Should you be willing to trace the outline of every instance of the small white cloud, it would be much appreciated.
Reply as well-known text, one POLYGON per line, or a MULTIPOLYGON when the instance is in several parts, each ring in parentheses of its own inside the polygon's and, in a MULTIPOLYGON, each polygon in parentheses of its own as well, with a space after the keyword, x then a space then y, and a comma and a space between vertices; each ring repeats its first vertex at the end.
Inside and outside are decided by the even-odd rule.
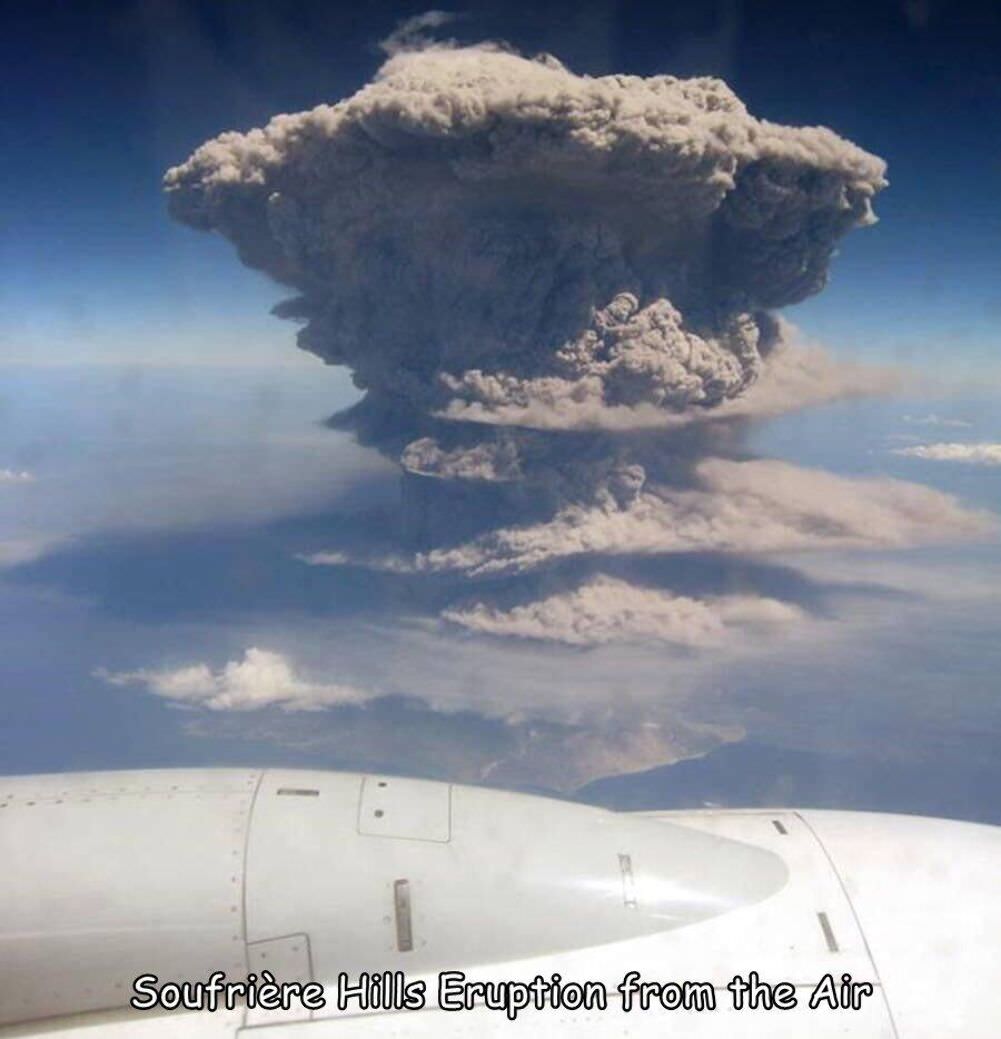
POLYGON ((454 41, 437 41, 429 32, 455 21, 460 17, 455 13, 436 10, 431 10, 403 20, 396 27, 393 32, 379 43, 379 48, 389 56, 418 51, 447 48, 454 46, 454 41))
POLYGON ((957 443, 943 442, 895 449, 894 454, 927 460, 957 462, 970 464, 991 465, 1001 465, 1001 443, 957 443))
POLYGON ((934 413, 924 416, 912 416, 908 415, 904 416, 904 422, 912 425, 929 426, 952 428, 972 428, 972 423, 961 419, 942 417, 934 413))
POLYGON ((251 710, 272 706, 288 711, 317 710, 336 706, 361 703, 372 698, 373 694, 345 684, 312 682, 298 676, 291 662, 280 653, 252 647, 247 649, 242 659, 229 662, 215 672, 206 663, 198 663, 172 670, 156 670, 142 669, 130 672, 110 672, 102 668, 95 672, 96 676, 115 686, 142 685, 148 692, 166 699, 216 710, 251 710))
POLYGON ((386 553, 370 552, 350 553, 339 550, 331 550, 308 554, 298 554, 295 558, 310 565, 341 567, 354 566, 380 572, 400 574, 412 574, 423 568, 422 562, 411 557, 386 553))
POLYGON ((30 472, 22 470, 20 471, 6 468, 0 470, 0 484, 11 483, 26 483, 33 482, 35 478, 30 472))

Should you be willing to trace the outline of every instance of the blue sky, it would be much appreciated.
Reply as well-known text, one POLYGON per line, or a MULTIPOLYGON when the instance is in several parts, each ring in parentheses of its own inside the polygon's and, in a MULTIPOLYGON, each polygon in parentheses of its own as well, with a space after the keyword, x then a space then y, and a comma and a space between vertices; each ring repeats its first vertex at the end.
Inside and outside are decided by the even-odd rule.
MULTIPOLYGON (((8 84, 2 112, 6 135, 0 332, 13 359, 52 363, 85 361, 302 363, 288 345, 290 331, 266 314, 282 292, 234 262, 225 243, 172 226, 165 218, 159 178, 203 140, 225 129, 243 129, 358 89, 379 64, 374 43, 419 5, 372 5, 348 17, 329 4, 275 5, 253 0, 247 4, 147 3, 14 4, 3 44, 8 84)), ((827 292, 789 312, 810 333, 855 353, 906 360, 938 375, 998 379, 995 327, 1001 312, 1001 213, 995 203, 1001 179, 1001 144, 990 128, 1001 90, 995 68, 998 18, 980 4, 928 4, 926 21, 904 4, 857 4, 848 18, 842 5, 694 5, 596 4, 568 23, 558 5, 529 14, 506 5, 474 4, 454 31, 462 38, 502 37, 529 51, 549 48, 579 72, 723 73, 755 114, 786 123, 827 124, 888 160, 891 188, 878 199, 881 224, 846 241, 827 292)))
MULTIPOLYGON (((324 571, 301 561, 336 536, 348 545, 396 524, 397 472, 390 462, 322 422, 358 397, 346 374, 294 349, 294 327, 267 314, 285 292, 238 264, 228 243, 171 223, 161 194, 161 174, 208 137, 348 94, 365 82, 380 62, 374 43, 423 6, 173 2, 12 3, 1 47, 8 87, 0 101, 5 161, 0 206, 0 468, 0 616, 0 772, 197 763, 278 763, 377 768, 566 791, 596 776, 641 770, 590 789, 593 798, 624 805, 680 803, 662 758, 711 752, 683 796, 746 803, 775 796, 889 809, 939 811, 1001 821, 1001 811, 978 793, 1001 761, 999 554, 995 542, 888 553, 823 553, 735 565, 693 561, 728 587, 779 588, 811 616, 790 641, 711 655, 612 645, 585 651, 460 633, 435 619, 456 588, 353 567, 324 571), (291 686, 334 696, 334 687, 364 690, 368 700, 321 711, 207 709, 163 690, 186 668, 203 667, 222 696, 252 647, 288 662, 291 686), (921 769, 947 777, 948 798, 906 794, 921 769), (657 732, 646 744, 624 734, 637 717, 657 732), (546 763, 555 744, 568 748, 563 765, 546 763)), ((935 441, 1001 443, 1001 241, 998 53, 1001 17, 974 4, 628 4, 472 4, 452 30, 462 39, 505 38, 525 51, 552 50, 577 72, 723 74, 755 114, 784 123, 826 124, 888 160, 891 186, 876 202, 880 222, 846 240, 826 291, 785 314, 839 356, 903 365, 923 378, 892 399, 840 403, 754 427, 749 450, 840 473, 912 480, 952 493, 966 506, 1001 512, 1001 467, 938 462, 895 452, 935 441)))

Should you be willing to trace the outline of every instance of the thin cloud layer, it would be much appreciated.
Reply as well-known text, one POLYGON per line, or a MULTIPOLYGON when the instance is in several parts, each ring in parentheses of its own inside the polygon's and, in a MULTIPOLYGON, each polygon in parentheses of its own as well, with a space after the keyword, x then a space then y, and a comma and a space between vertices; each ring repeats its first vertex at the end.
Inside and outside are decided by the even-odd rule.
POLYGON ((0 569, 22 565, 36 560, 55 547, 60 543, 57 539, 40 537, 38 538, 0 538, 0 569))
POLYGON ((203 662, 174 669, 158 670, 142 669, 130 672, 111 672, 101 669, 95 674, 113 686, 137 685, 154 695, 176 702, 218 711, 244 711, 276 706, 285 711, 309 711, 364 702, 372 698, 372 694, 349 685, 313 682, 298 676, 291 661, 279 653, 252 647, 247 649, 242 659, 231 661, 216 671, 203 662))
POLYGON ((934 413, 922 416, 912 416, 908 415, 904 416, 904 422, 911 425, 927 426, 951 428, 971 428, 973 424, 968 421, 960 419, 940 416, 934 413))
POLYGON ((0 484, 26 483, 33 482, 35 478, 30 472, 22 470, 5 469, 0 469, 0 484))
POLYGON ((894 454, 928 460, 983 465, 1001 465, 1001 443, 982 442, 976 443, 941 442, 895 449, 894 454))

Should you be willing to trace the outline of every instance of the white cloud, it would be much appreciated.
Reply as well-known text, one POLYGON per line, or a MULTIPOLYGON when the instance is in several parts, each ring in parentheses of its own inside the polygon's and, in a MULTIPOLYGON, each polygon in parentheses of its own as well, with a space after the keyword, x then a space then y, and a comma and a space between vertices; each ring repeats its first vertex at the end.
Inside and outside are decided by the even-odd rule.
POLYGON ((298 554, 295 558, 310 565, 340 567, 354 566, 385 573, 400 574, 413 574, 429 568, 426 564, 423 556, 409 556, 398 554, 363 551, 348 552, 341 550, 330 550, 307 554, 298 554))
POLYGON ((37 538, 18 538, 8 539, 0 538, 0 569, 26 564, 34 561, 61 543, 60 539, 39 537, 37 538))
POLYGON ((649 588, 641 588, 621 580, 601 575, 570 591, 558 593, 541 600, 504 611, 480 602, 472 607, 446 610, 442 617, 472 631, 501 636, 512 636, 586 646, 617 642, 657 642, 686 647, 718 646, 737 632, 773 628, 804 618, 800 608, 774 599, 745 595, 698 599, 649 588))
POLYGON ((942 442, 895 449, 894 454, 928 460, 987 465, 1001 465, 1001 443, 992 443, 988 442, 972 443, 942 442))
POLYGON ((393 31, 379 43, 380 49, 389 56, 413 51, 453 46, 450 42, 446 43, 434 40, 428 32, 453 22, 460 17, 455 13, 436 10, 430 10, 401 21, 393 31))
POLYGON ((372 698, 373 694, 345 684, 311 682, 300 677, 289 660, 280 653, 253 647, 247 649, 242 659, 229 662, 215 672, 204 662, 169 670, 142 669, 130 672, 109 672, 101 668, 94 674, 115 686, 142 685, 148 692, 166 699, 216 710, 251 710, 272 706, 288 711, 316 710, 336 706, 361 703, 372 698))
POLYGON ((945 417, 933 413, 923 416, 912 416, 908 415, 904 416, 904 422, 913 425, 929 426, 953 428, 971 428, 973 424, 965 420, 945 417))
POLYGON ((11 483, 24 483, 33 482, 35 478, 30 472, 21 470, 21 471, 6 468, 0 470, 0 484, 11 483))

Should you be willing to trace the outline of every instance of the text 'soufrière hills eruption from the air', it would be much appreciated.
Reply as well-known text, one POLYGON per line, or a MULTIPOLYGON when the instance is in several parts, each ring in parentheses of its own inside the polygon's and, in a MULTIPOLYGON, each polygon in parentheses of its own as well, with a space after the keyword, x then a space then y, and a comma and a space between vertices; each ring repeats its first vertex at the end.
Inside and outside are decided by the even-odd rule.
POLYGON ((653 586, 606 573, 603 562, 632 555, 743 554, 823 547, 895 546, 976 533, 983 521, 944 494, 895 480, 852 480, 746 455, 740 443, 747 420, 847 395, 884 390, 887 375, 837 363, 795 342, 774 311, 822 290, 837 242, 850 230, 873 222, 872 199, 886 185, 884 162, 822 127, 791 128, 755 119, 722 80, 575 75, 549 56, 527 59, 496 45, 462 47, 418 42, 393 51, 372 82, 345 101, 275 118, 263 129, 219 135, 166 175, 170 209, 177 220, 230 238, 243 261, 296 292, 276 312, 303 323, 298 343, 331 364, 347 365, 365 397, 339 421, 404 465, 405 540, 362 559, 335 549, 312 556, 313 563, 359 563, 412 573, 450 573, 464 580, 462 595, 443 612, 447 620, 475 630, 587 644, 635 637, 692 646, 712 642, 728 629, 791 621, 799 609, 764 594, 671 588, 669 576, 653 586), (490 581, 558 569, 569 560, 587 564, 519 602, 494 596, 490 581))

